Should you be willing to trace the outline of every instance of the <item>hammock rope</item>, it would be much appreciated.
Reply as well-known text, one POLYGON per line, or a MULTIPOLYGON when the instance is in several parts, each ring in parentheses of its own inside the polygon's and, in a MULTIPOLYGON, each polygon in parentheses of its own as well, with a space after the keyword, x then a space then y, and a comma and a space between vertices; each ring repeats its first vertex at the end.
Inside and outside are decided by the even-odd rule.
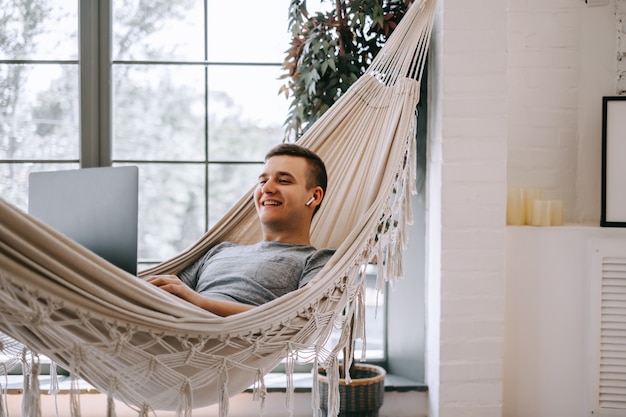
MULTIPOLYGON (((0 332, 0 351, 5 357, 0 374, 15 366, 24 346, 70 370, 73 383, 80 377, 108 395, 109 415, 115 415, 113 398, 134 407, 141 416, 156 410, 177 410, 178 416, 190 416, 192 409, 219 402, 220 416, 228 415, 228 397, 251 387, 262 406, 266 393, 263 375, 286 358, 288 394, 287 403, 293 405, 293 367, 296 361, 307 361, 326 369, 329 380, 329 415, 338 415, 339 356, 343 349, 348 348, 347 366, 352 359, 353 339, 365 336, 363 292, 364 266, 375 257, 379 264, 379 286, 402 276, 402 251, 407 241, 406 226, 411 223, 410 195, 415 192, 416 154, 416 107, 420 96, 419 87, 433 24, 436 0, 415 1, 368 70, 297 142, 317 152, 326 162, 330 181, 327 195, 312 224, 312 243, 317 247, 336 247, 336 254, 308 285, 271 302, 236 316, 221 318, 181 300, 121 270, 1 199, 0 204, 0 332), (340 330, 339 341, 328 344, 334 328, 340 330)), ((210 230, 190 248, 166 262, 140 273, 140 278, 155 274, 176 274, 217 243, 228 240, 248 245, 262 239, 250 191, 210 230)), ((38 387, 30 384, 28 397, 31 407, 37 407, 38 387)), ((313 371, 314 415, 318 413, 317 373, 313 371)), ((72 416, 81 415, 75 387, 72 398, 72 416)))

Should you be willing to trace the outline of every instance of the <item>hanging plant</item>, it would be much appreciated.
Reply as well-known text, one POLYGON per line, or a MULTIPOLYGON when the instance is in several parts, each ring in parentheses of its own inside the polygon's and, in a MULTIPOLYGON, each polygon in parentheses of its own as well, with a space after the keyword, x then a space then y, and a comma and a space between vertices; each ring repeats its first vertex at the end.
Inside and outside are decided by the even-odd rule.
POLYGON ((325 11, 309 12, 306 0, 292 0, 289 7, 289 29, 292 35, 292 40, 282 67, 286 72, 280 77, 287 80, 280 90, 291 101, 287 118, 284 124, 286 140, 297 140, 365 71, 414 0, 320 0, 320 7, 327 6, 325 11))

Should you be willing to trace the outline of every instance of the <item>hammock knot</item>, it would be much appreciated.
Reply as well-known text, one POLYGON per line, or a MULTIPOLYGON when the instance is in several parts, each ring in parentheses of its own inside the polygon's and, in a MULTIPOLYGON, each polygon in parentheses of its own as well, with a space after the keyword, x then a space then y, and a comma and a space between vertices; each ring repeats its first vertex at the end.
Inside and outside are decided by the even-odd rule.
POLYGON ((157 365, 158 361, 156 356, 151 356, 149 361, 148 368, 148 372, 151 374, 153 374, 157 365))
POLYGON ((196 354, 198 350, 198 347, 194 345, 192 345, 187 348, 187 353, 185 357, 184 364, 187 365, 189 364, 196 354))

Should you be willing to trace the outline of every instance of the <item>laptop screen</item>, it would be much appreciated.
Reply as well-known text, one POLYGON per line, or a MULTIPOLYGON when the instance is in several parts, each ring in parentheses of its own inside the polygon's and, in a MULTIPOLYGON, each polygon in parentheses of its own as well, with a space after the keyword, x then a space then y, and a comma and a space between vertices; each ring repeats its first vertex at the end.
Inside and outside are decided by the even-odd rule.
POLYGON ((137 273, 138 169, 133 165, 123 167, 110 167, 31 173, 29 179, 29 189, 28 212, 38 219, 122 269, 134 275, 137 273))

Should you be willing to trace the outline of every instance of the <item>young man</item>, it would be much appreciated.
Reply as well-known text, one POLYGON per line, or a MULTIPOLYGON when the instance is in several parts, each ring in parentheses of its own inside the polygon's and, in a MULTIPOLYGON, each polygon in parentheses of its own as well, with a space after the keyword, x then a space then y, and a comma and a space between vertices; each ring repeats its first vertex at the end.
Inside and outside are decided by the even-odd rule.
POLYGON ((253 245, 241 245, 230 242, 220 243, 212 248, 201 258, 178 275, 161 275, 149 277, 147 281, 204 309, 221 316, 227 316, 246 311, 303 286, 310 281, 325 264, 335 251, 327 249, 319 250, 310 245, 310 229, 313 216, 323 200, 327 184, 327 175, 323 161, 312 151, 295 144, 281 144, 269 151, 265 159, 265 164, 254 192, 254 202, 263 232, 263 240, 253 245))

